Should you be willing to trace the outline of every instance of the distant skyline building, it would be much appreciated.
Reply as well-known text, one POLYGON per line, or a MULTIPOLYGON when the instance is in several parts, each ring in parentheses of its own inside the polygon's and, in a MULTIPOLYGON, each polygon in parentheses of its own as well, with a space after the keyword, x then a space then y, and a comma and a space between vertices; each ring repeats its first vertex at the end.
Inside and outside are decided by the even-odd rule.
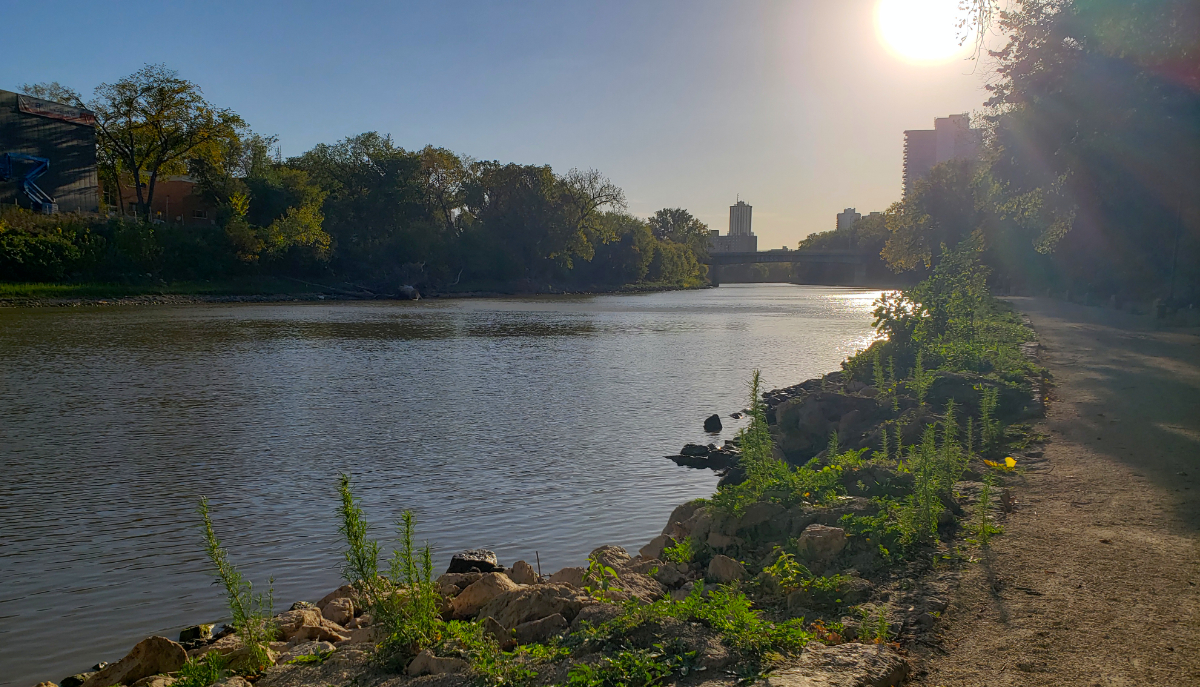
POLYGON ((752 231, 752 206, 739 199, 736 204, 730 207, 730 216, 728 232, 726 236, 721 236, 718 230, 710 230, 709 234, 710 242, 710 251, 716 253, 741 252, 757 252, 757 238, 752 231))
POLYGON ((970 128, 970 114, 963 113, 942 118, 935 118, 933 130, 904 130, 903 196, 906 196, 915 181, 926 177, 935 165, 952 160, 975 158, 982 141, 982 131, 970 128))
POLYGON ((843 212, 836 214, 836 231, 850 230, 854 226, 855 222, 861 219, 862 215, 857 212, 855 208, 846 208, 843 212))

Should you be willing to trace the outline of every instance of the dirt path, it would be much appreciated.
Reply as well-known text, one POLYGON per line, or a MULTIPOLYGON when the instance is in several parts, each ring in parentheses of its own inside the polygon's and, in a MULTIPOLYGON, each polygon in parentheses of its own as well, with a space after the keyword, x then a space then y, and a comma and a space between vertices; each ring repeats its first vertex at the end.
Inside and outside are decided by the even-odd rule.
POLYGON ((1031 468, 1014 488, 1017 509, 1002 522, 1005 530, 966 572, 939 629, 940 647, 926 651, 924 671, 913 683, 932 687, 1033 685, 1080 686, 1200 685, 1200 337, 1192 333, 1148 330, 1146 324, 1122 313, 1037 299, 1013 299, 1017 307, 1029 315, 1043 345, 1042 358, 1056 379, 1050 410, 1037 430, 1049 436, 1044 463, 1031 468))

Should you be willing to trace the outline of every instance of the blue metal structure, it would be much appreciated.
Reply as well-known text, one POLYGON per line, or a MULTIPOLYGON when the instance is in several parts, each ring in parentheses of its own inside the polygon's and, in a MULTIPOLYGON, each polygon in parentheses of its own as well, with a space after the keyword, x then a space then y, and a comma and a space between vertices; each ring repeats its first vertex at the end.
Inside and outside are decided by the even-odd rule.
POLYGON ((33 167, 22 177, 22 186, 25 193, 30 199, 34 209, 38 210, 44 214, 52 214, 58 212, 58 206, 54 199, 34 183, 34 180, 42 175, 49 169, 50 163, 49 159, 21 153, 6 153, 0 156, 0 181, 6 181, 14 177, 13 161, 25 161, 34 163, 33 167))

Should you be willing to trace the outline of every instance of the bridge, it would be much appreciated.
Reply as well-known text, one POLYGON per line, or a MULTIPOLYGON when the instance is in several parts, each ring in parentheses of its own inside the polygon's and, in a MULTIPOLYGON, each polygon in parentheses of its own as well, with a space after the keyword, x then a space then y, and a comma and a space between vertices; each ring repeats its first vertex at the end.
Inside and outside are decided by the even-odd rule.
POLYGON ((866 282, 868 262, 872 256, 858 251, 850 250, 824 249, 826 250, 778 250, 754 252, 711 252, 707 261, 710 266, 710 276, 713 284, 719 284, 720 266, 727 265, 761 263, 782 263, 803 264, 816 266, 833 265, 846 265, 853 269, 852 285, 862 285, 866 282))

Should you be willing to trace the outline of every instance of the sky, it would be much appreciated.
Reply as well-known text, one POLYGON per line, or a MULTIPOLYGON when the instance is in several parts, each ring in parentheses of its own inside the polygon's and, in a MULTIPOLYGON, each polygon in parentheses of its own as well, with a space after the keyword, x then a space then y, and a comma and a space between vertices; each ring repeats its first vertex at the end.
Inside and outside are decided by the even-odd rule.
POLYGON ((478 159, 598 169, 624 189, 631 213, 646 217, 662 207, 684 207, 722 234, 728 229, 728 208, 739 196, 753 206, 753 226, 761 249, 794 245, 811 232, 831 230, 841 209, 882 210, 900 197, 903 130, 932 128, 933 117, 978 110, 987 96, 988 61, 951 60, 936 64, 908 62, 882 42, 875 20, 878 0, 798 0, 791 2, 693 0, 472 2, 451 0, 428 2, 193 2, 121 3, 0 0, 5 26, 5 59, 0 62, 0 89, 15 90, 23 83, 58 81, 89 97, 95 85, 126 76, 148 63, 163 63, 199 85, 210 102, 236 111, 259 133, 277 135, 285 157, 368 130, 388 134, 403 148, 444 147, 478 159))

